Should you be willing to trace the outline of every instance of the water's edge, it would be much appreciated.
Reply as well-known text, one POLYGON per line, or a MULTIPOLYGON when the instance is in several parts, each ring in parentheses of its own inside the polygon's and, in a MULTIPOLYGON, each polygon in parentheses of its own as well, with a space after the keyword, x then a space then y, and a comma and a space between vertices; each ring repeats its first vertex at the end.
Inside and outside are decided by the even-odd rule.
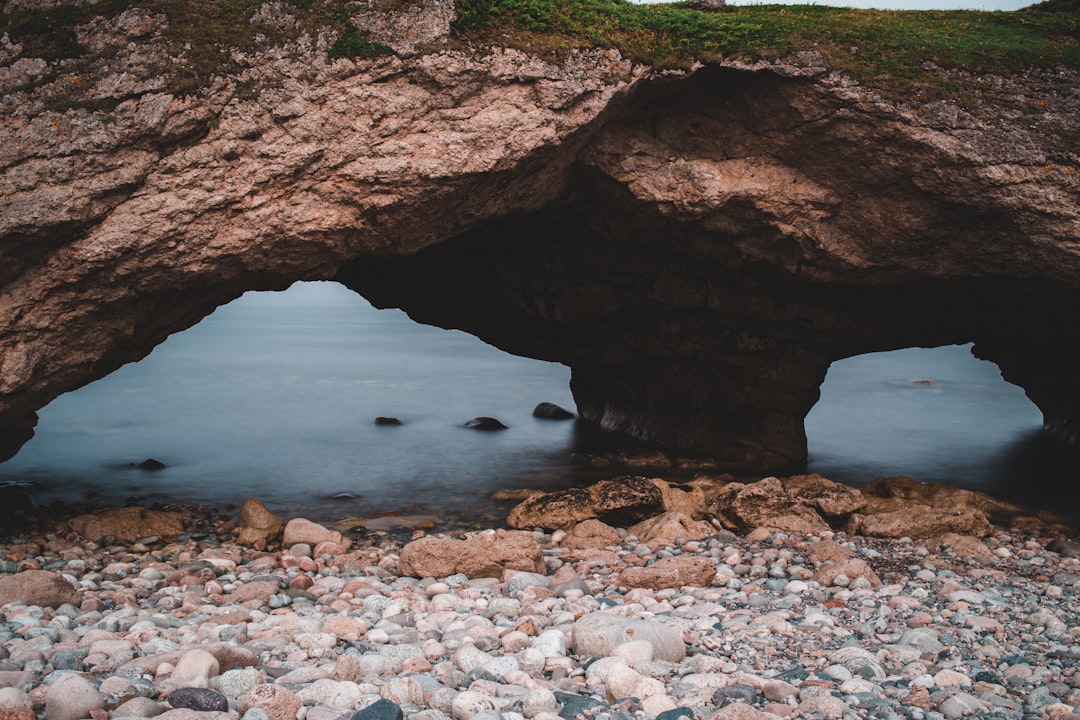
MULTIPOLYGON (((615 449, 612 440, 570 421, 540 420, 530 415, 537 402, 553 402, 574 411, 567 367, 507 355, 466 334, 417 325, 399 311, 379 311, 342 286, 330 283, 299 283, 283 293, 249 293, 186 332, 175 335, 144 360, 53 402, 41 412, 36 436, 14 459, 0 465, 0 483, 35 483, 34 502, 102 505, 180 503, 236 508, 248 497, 258 497, 277 513, 328 520, 406 510, 498 523, 507 510, 489 500, 494 490, 532 487, 549 490, 578 485, 627 471, 593 462, 615 449), (509 429, 496 432, 471 431, 461 426, 476 415, 498 417, 509 429), (151 472, 136 466, 151 457, 167 465, 151 472), (377 416, 399 417, 402 426, 376 426, 377 416)), ((808 470, 841 482, 856 484, 895 474, 975 489, 1032 506, 1061 510, 1057 499, 1044 496, 1074 477, 1077 463, 1043 443, 1040 414, 1019 389, 1002 381, 995 365, 975 359, 964 345, 856 357, 834 363, 822 389, 822 399, 806 419, 810 451, 808 470)))

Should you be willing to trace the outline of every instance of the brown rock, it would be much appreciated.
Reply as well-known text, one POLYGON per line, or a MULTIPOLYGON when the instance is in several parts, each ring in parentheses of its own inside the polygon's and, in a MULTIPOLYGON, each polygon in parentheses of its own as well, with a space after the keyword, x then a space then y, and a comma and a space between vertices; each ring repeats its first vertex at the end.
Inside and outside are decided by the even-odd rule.
POLYGON ((644 520, 628 528, 628 532, 643 542, 651 544, 656 543, 674 544, 679 537, 689 540, 698 540, 716 533, 716 528, 708 522, 694 520, 688 515, 678 512, 666 512, 655 517, 644 520))
POLYGON ((598 520, 588 519, 579 523, 569 530, 566 535, 560 543, 564 547, 571 549, 590 549, 603 548, 620 545, 621 537, 616 529, 598 520))
POLYGON ((982 511, 974 508, 960 509, 945 509, 910 503, 900 510, 879 512, 866 515, 856 514, 850 518, 847 528, 848 533, 868 536, 894 538, 904 537, 925 538, 935 537, 951 533, 979 537, 985 537, 993 532, 993 526, 982 511))
POLYGON ((56 572, 43 570, 27 570, 15 574, 0 576, 0 606, 17 601, 30 605, 55 608, 67 603, 77 606, 80 604, 80 596, 74 587, 63 576, 56 572))
POLYGON ((182 534, 186 528, 186 520, 183 514, 178 512, 148 510, 141 507, 126 507, 106 510, 98 513, 86 514, 72 518, 67 522, 70 528, 88 540, 98 541, 107 536, 113 536, 119 540, 127 542, 153 535, 166 538, 182 534))
POLYGON ((626 526, 663 511, 663 497, 657 486, 649 479, 639 476, 624 476, 600 481, 587 488, 575 488, 532 496, 514 508, 508 517, 507 524, 514 528, 568 529, 585 520, 595 518, 616 526, 626 526))
POLYGON ((782 480, 783 487, 790 493, 794 495, 803 503, 815 509, 824 517, 830 519, 844 518, 862 509, 867 503, 863 493, 857 488, 837 483, 817 474, 789 476, 782 480))
POLYGON ((617 584, 630 588, 647 588, 658 590, 688 586, 697 587, 708 587, 716 573, 715 563, 708 558, 684 556, 674 556, 660 559, 647 567, 630 567, 619 573, 616 580, 617 584))
POLYGON ((663 509, 667 513, 676 512, 695 519, 701 519, 705 517, 705 511, 707 503, 706 496, 701 484, 687 483, 674 483, 654 477, 651 481, 661 493, 663 509))
POLYGON ((267 604, 272 596, 280 592, 280 587, 274 582, 267 580, 258 580, 238 585, 234 591, 227 596, 229 601, 235 603, 242 603, 252 600, 256 600, 263 604, 267 604))
POLYGON ((992 550, 979 538, 951 533, 947 533, 941 537, 941 545, 950 552, 959 557, 974 557, 988 559, 995 557, 992 550))
MULTIPOLYGON (((1017 505, 1000 500, 984 493, 939 483, 923 483, 906 476, 881 477, 859 488, 866 501, 866 505, 862 512, 868 515, 899 511, 918 506, 929 507, 946 514, 950 512, 960 515, 967 514, 974 510, 980 512, 984 517, 1004 520, 1023 515, 1023 510, 1017 505)), ((983 534, 971 533, 981 537, 983 534)))
POLYGON ((427 537, 407 543, 400 553, 399 569, 402 575, 417 577, 444 577, 461 572, 471 578, 484 577, 501 577, 503 570, 508 569, 542 573, 546 570, 541 547, 536 537, 532 533, 521 531, 507 531, 502 529, 475 535, 462 540, 447 538, 427 537))
POLYGON ((252 545, 261 540, 265 542, 273 542, 280 537, 284 528, 284 523, 282 519, 267 509, 263 503, 256 498, 248 498, 240 509, 238 521, 239 531, 237 538, 237 542, 242 545, 252 545))
POLYGON ((708 514, 714 517, 726 527, 737 532, 746 533, 757 528, 806 534, 815 534, 828 531, 830 526, 813 507, 785 488, 781 480, 775 477, 769 477, 753 483, 732 482, 721 488, 707 510, 708 514))
POLYGON ((810 545, 806 552, 807 558, 815 564, 816 568, 813 580, 826 587, 832 586, 837 576, 843 574, 850 580, 860 577, 866 578, 874 588, 883 585, 880 579, 869 565, 864 561, 855 557, 851 551, 832 540, 824 540, 810 545))

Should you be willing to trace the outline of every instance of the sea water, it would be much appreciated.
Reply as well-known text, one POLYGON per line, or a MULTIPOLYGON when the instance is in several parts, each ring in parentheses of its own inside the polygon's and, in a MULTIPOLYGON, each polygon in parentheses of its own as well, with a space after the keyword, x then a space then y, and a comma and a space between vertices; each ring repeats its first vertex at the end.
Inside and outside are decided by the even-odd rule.
MULTIPOLYGON (((233 509, 249 497, 259 497, 272 511, 324 521, 400 511, 491 521, 501 513, 489 498, 498 489, 572 487, 615 473, 591 461, 618 441, 591 433, 574 421, 539 420, 530 414, 537 403, 551 402, 574 411, 567 366, 510 356, 467 334, 417 324, 399 310, 377 310, 358 295, 335 283, 298 283, 283 293, 249 293, 159 346, 147 358, 56 400, 41 411, 36 436, 12 459, 0 465, 0 482, 33 482, 35 503, 82 502, 99 505, 185 503, 233 509), (476 416, 497 417, 508 429, 488 433, 462 427, 476 416), (151 457, 167 466, 154 472, 136 467, 151 457), (401 426, 376 425, 379 415, 399 418, 401 426)), ((995 365, 974 359, 965 345, 862 356, 836 362, 830 370, 819 402, 807 419, 810 454, 808 469, 839 481, 861 484, 879 476, 903 474, 924 481, 940 481, 1004 495, 1030 494, 1031 472, 1046 473, 1038 412, 1019 389, 1002 381, 995 365)))

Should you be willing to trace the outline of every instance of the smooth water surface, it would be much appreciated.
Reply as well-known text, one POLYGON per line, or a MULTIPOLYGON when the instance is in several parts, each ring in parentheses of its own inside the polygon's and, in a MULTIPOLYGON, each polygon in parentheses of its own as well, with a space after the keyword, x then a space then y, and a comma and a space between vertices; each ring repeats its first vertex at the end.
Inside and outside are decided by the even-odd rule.
MULTIPOLYGON (((220 309, 197 326, 170 338, 146 359, 57 400, 41 411, 37 434, 14 459, 0 465, 0 480, 35 481, 37 503, 87 501, 97 504, 172 502, 231 507, 257 496, 276 512, 326 521, 404 509, 490 521, 500 513, 488 498, 496 489, 568 487, 618 472, 594 470, 575 450, 604 451, 593 435, 584 440, 578 423, 533 419, 532 408, 544 400, 574 410, 566 366, 510 356, 464 333, 418 325, 398 310, 377 310, 356 294, 334 283, 298 283, 283 293, 251 293, 220 309), (461 427, 475 416, 494 416, 510 427, 506 431, 482 432, 461 427), (168 466, 153 473, 134 467, 149 457, 168 466), (375 426, 376 416, 398 417, 401 427, 375 426)), ((811 470, 843 482, 862 483, 884 475, 905 474, 922 481, 941 481, 1016 497, 1023 496, 1032 473, 1062 473, 1045 467, 1039 413, 1018 388, 1002 381, 995 366, 975 359, 963 345, 861 356, 834 363, 807 423, 811 470)))

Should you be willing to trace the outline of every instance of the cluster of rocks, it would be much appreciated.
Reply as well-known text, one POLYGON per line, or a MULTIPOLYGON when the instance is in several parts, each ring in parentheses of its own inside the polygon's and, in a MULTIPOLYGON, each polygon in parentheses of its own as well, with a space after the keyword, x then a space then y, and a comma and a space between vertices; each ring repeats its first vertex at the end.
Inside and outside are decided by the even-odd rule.
MULTIPOLYGON (((877 538, 828 529, 805 533, 762 526, 744 534, 713 528, 703 537, 649 538, 590 517, 553 531, 506 529, 398 540, 382 532, 354 540, 311 520, 296 517, 276 527, 254 500, 245 505, 243 521, 268 525, 260 538, 228 523, 195 537, 185 515, 128 508, 74 518, 66 524, 0 542, 0 717, 4 720, 67 720, 159 717, 169 720, 575 720, 839 718, 1041 718, 1067 720, 1080 716, 1080 626, 1077 622, 1080 547, 1055 530, 990 527, 984 536, 948 533, 932 537, 877 538), (136 536, 150 526, 169 534, 136 536)), ((592 490, 595 502, 618 495, 592 490)))

